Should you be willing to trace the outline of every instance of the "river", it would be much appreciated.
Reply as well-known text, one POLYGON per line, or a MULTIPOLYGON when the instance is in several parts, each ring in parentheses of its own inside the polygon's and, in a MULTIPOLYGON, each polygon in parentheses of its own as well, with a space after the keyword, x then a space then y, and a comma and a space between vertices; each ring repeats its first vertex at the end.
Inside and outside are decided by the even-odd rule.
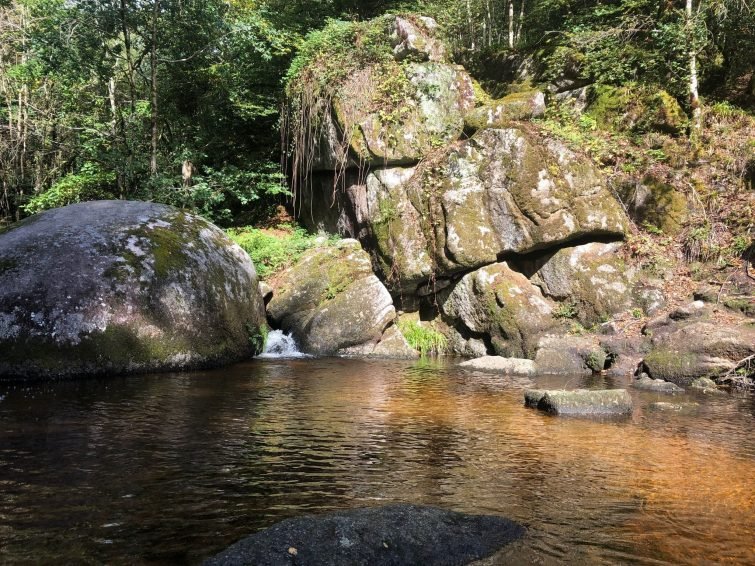
POLYGON ((11 564, 195 564, 241 537, 289 516, 399 501, 437 505, 461 511, 504 515, 528 525, 528 536, 486 562, 490 564, 676 564, 755 564, 755 397, 746 395, 692 395, 672 398, 700 404, 688 412, 650 410, 650 403, 668 399, 658 394, 633 392, 635 411, 630 419, 601 421, 551 417, 523 407, 521 390, 532 383, 541 387, 619 387, 623 382, 597 377, 538 377, 530 381, 462 370, 451 361, 384 362, 335 359, 272 359, 253 361, 214 371, 108 378, 38 384, 0 384, 0 563, 11 564))

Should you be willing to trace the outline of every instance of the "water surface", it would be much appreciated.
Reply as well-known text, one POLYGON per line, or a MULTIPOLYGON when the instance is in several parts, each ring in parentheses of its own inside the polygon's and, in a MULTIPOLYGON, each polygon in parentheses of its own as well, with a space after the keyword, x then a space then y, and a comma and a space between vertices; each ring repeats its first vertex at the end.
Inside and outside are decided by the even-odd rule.
MULTIPOLYGON (((751 396, 687 396, 671 398, 700 403, 690 414, 652 411, 648 405, 667 396, 633 392, 637 408, 630 419, 601 421, 555 418, 522 407, 522 390, 528 382, 459 369, 449 362, 373 362, 330 359, 266 359, 214 371, 24 385, 0 384, 0 562, 12 564, 66 563, 101 564, 195 564, 243 536, 289 516, 398 501, 438 505, 466 512, 502 514, 527 524, 530 533, 487 563, 594 564, 755 564, 755 402, 751 396)), ((533 384, 544 387, 619 387, 624 383, 600 378, 539 378, 533 384)))

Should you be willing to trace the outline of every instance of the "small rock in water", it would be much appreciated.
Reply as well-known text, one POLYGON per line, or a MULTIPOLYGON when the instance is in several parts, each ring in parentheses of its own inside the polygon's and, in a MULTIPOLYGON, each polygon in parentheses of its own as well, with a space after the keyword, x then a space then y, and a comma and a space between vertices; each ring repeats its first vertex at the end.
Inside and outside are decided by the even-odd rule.
POLYGON ((529 376, 535 375, 536 370, 534 361, 527 359, 513 358, 509 358, 498 356, 485 356, 469 360, 459 364, 460 367, 500 373, 506 375, 529 376))
POLYGON ((560 390, 552 390, 542 391, 530 390, 525 393, 525 404, 530 407, 538 394, 543 393, 536 405, 538 409, 554 415, 583 416, 624 415, 630 414, 632 410, 632 400, 630 394, 625 389, 605 390, 588 390, 581 389, 572 391, 560 390))
POLYGON ((692 410, 698 407, 698 403, 680 403, 660 402, 651 403, 648 407, 650 410, 659 411, 664 411, 687 412, 692 410))
POLYGON ((643 373, 639 379, 635 380, 632 384, 634 388, 649 391, 674 394, 679 393, 683 393, 684 389, 673 383, 665 381, 661 379, 652 379, 647 374, 643 373))
POLYGON ((538 404, 546 392, 546 390, 528 389, 524 393, 525 406, 532 408, 537 408, 538 404))
POLYGON ((253 565, 262 566, 289 565, 293 563, 311 566, 367 564, 374 566, 403 565, 462 565, 492 555, 501 548, 524 535, 526 528, 503 517, 488 515, 470 515, 427 506, 400 504, 380 507, 358 509, 319 516, 307 516, 287 519, 240 541, 205 562, 205 566, 253 565))
POLYGON ((703 393, 722 393, 718 388, 716 383, 712 379, 705 377, 701 377, 696 379, 690 384, 690 388, 701 391, 703 393))

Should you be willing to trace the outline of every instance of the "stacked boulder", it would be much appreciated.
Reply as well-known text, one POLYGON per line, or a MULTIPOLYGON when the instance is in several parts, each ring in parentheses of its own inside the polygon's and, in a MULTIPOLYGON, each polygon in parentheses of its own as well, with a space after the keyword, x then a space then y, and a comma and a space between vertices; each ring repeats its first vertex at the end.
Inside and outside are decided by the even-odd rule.
POLYGON ((357 239, 371 256, 374 272, 383 281, 399 312, 421 311, 423 319, 434 317, 446 330, 453 353, 468 355, 494 354, 535 359, 540 339, 552 333, 563 334, 566 326, 556 315, 567 305, 582 324, 589 325, 628 307, 634 281, 621 259, 621 242, 628 228, 628 217, 607 187, 606 179, 589 158, 570 149, 528 119, 543 114, 544 96, 536 91, 519 93, 494 102, 476 100, 473 81, 463 68, 449 64, 435 35, 436 23, 425 17, 418 22, 395 17, 393 32, 394 56, 402 65, 413 90, 399 104, 405 111, 397 124, 380 124, 379 116, 370 113, 371 85, 380 83, 381 66, 368 67, 339 86, 332 101, 331 124, 322 129, 310 185, 299 196, 299 217, 309 227, 357 239), (348 144, 345 158, 339 149, 348 144))

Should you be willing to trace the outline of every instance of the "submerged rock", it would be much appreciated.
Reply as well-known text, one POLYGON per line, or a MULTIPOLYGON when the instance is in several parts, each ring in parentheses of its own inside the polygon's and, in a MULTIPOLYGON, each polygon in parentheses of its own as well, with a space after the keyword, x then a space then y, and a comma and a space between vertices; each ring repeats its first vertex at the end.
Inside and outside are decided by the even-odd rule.
MULTIPOLYGON (((304 352, 317 355, 360 355, 367 352, 372 353, 383 338, 384 332, 395 319, 396 314, 390 294, 373 273, 370 259, 356 240, 342 240, 336 245, 310 250, 292 267, 282 272, 270 281, 274 289, 273 297, 267 305, 267 312, 273 323, 287 332, 293 333, 304 352)), ((389 338, 404 352, 408 347, 400 334, 389 338)))
POLYGON ((266 322, 255 270, 247 254, 216 227, 202 219, 168 206, 144 202, 97 201, 72 205, 38 214, 10 227, 0 238, 0 377, 41 378, 147 372, 216 366, 250 357, 263 346, 261 328, 266 322))
POLYGON ((502 517, 487 515, 470 515, 432 507, 402 504, 360 509, 319 516, 309 516, 287 519, 236 543, 223 552, 205 561, 205 566, 221 566, 242 565, 271 566, 297 564, 312 566, 367 564, 374 566, 425 564, 438 566, 467 564, 490 555, 524 535, 525 529, 518 524, 502 517))
POLYGON ((632 382, 632 386, 637 389, 662 393, 668 393, 672 394, 679 393, 683 393, 684 389, 673 383, 665 381, 661 379, 653 379, 643 373, 640 378, 632 382))
MULTIPOLYGON (((605 390, 587 390, 581 389, 572 391, 560 390, 552 390, 544 391, 537 403, 537 409, 556 415, 573 416, 625 415, 632 413, 632 399, 629 393, 625 389, 605 390)), ((531 397, 530 402, 535 398, 534 393, 531 397)))
POLYGON ((485 356, 459 363, 459 367, 499 373, 504 375, 531 376, 536 373, 535 363, 531 360, 527 359, 513 358, 507 358, 499 356, 485 356))
POLYGON ((654 402, 649 405, 648 408, 653 411, 673 412, 686 413, 692 412, 699 407, 698 403, 690 402, 681 403, 661 402, 654 402))
POLYGON ((531 389, 527 389, 524 393, 524 402, 526 407, 533 408, 537 408, 540 401, 545 395, 548 392, 545 390, 531 389))

